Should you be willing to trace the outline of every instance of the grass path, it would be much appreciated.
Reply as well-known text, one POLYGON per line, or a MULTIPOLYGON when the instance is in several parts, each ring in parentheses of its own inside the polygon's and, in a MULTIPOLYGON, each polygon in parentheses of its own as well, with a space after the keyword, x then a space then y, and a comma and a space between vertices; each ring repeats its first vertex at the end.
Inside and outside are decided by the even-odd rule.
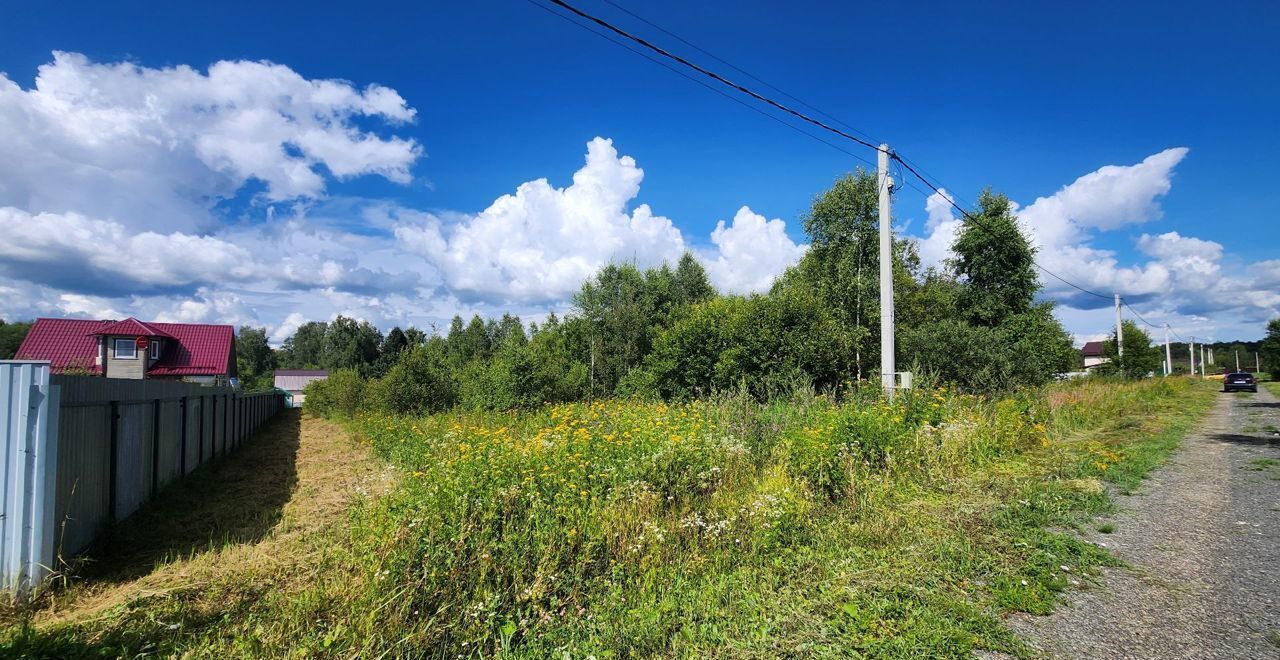
MULTIPOLYGON (((250 606, 267 592, 284 597, 311 583, 322 562, 317 557, 328 545, 320 540, 343 522, 352 497, 386 488, 389 474, 337 424, 287 411, 232 456, 201 470, 169 490, 116 531, 96 554, 100 558, 76 568, 74 577, 28 609, 3 612, 2 627, 27 628, 27 635, 55 642, 63 632, 81 642, 111 646, 113 633, 128 634, 129 626, 113 626, 114 620, 127 621, 135 615, 171 619, 166 625, 196 633, 203 622, 215 622, 220 613, 250 606)), ((53 646, 47 652, 73 654, 76 649, 53 646)))

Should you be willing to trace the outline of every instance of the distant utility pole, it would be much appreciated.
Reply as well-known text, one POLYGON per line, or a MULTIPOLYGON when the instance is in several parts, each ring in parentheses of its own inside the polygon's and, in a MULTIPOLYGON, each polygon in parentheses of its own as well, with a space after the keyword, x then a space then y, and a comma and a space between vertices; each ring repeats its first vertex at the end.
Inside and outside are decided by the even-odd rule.
POLYGON ((1165 375, 1167 376, 1172 374, 1172 364, 1171 351, 1169 339, 1170 333, 1170 327, 1167 322, 1165 325, 1165 339, 1164 343, 1166 356, 1165 359, 1165 375))
POLYGON ((881 144, 878 153, 879 215, 880 302, 881 310, 881 381, 888 397, 893 398, 895 383, 894 299, 893 290, 891 219, 890 206, 892 181, 888 175, 889 157, 889 148, 887 144, 881 144))
POLYGON ((1203 342, 1200 348, 1200 364, 1201 376, 1203 377, 1207 375, 1205 367, 1205 350, 1203 342))
POLYGON ((1191 336, 1189 343, 1190 367, 1191 375, 1196 376, 1196 371, 1195 348, 1194 336, 1191 336))
POLYGON ((1234 351, 1235 357, 1236 368, 1236 372, 1240 372, 1240 367, 1239 356, 1238 351, 1234 351))
MULTIPOLYGON (((1260 363, 1259 353, 1255 351, 1255 373, 1261 372, 1260 363)), ((1275 376, 1273 375, 1271 380, 1276 380, 1275 376)))
POLYGON ((1116 323, 1117 344, 1118 358, 1123 358, 1123 331, 1122 327, 1121 298, 1117 292, 1114 297, 1115 301, 1116 323))

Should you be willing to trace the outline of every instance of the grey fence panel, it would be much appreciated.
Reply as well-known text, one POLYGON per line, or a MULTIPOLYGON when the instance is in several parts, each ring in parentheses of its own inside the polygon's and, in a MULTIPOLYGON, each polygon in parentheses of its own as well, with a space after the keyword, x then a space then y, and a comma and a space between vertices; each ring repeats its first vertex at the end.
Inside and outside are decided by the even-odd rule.
POLYGON ((57 482, 55 501, 55 542, 63 554, 69 556, 80 551, 96 538, 109 519, 109 506, 111 463, 110 442, 110 405, 62 407, 60 411, 57 482))
POLYGON ((118 408, 115 467, 114 520, 123 520, 137 510, 151 495, 151 474, 153 442, 154 403, 120 404, 118 408))
POLYGON ((181 476, 183 443, 182 438, 182 400, 168 401, 161 400, 160 405, 157 464, 155 468, 156 476, 156 490, 160 489, 181 476))
POLYGON ((3 501, 0 585, 23 595, 55 564, 55 556, 69 557, 86 549, 111 523, 128 517, 166 486, 201 465, 238 447, 281 409, 281 398, 275 393, 241 395, 228 388, 213 388, 173 381, 147 381, 49 375, 47 363, 0 361, 0 448, 6 452, 0 462, 0 497, 3 501))
POLYGON ((201 463, 200 457, 201 437, 203 433, 202 418, 202 399, 198 397, 187 397, 186 402, 186 431, 184 457, 184 470, 187 475, 201 463))

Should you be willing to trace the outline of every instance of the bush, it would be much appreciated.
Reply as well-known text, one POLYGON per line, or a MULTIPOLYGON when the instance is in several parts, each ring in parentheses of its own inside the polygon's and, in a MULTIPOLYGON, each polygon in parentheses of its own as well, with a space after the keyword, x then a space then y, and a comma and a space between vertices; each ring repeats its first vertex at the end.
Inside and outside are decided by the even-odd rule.
POLYGON ((799 382, 822 390, 838 386, 849 373, 852 362, 851 338, 816 296, 803 291, 789 290, 772 295, 717 299, 694 306, 660 334, 644 368, 647 373, 630 375, 624 383, 623 392, 686 400, 721 391, 743 389, 761 400, 775 394, 790 393, 799 382))
POLYGON ((317 415, 327 417, 335 416, 344 417, 351 417, 360 409, 366 384, 355 369, 339 369, 330 373, 328 379, 311 381, 304 389, 306 409, 317 415))
POLYGON ((383 377, 369 383, 364 395, 363 408, 375 412, 412 415, 445 410, 457 403, 457 387, 443 352, 435 345, 429 344, 425 346, 417 346, 402 352, 400 358, 383 377))

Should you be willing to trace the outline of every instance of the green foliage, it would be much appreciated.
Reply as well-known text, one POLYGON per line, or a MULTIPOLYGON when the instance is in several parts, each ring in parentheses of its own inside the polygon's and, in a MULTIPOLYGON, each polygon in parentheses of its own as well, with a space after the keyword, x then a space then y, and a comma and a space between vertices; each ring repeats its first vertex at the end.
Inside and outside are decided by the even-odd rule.
MULTIPOLYGON (((357 407, 369 411, 396 414, 422 414, 446 410, 458 401, 457 383, 448 362, 443 342, 436 340, 421 346, 416 346, 404 349, 396 363, 380 378, 368 382, 360 394, 364 400, 355 402, 357 407)), ((354 410, 342 409, 341 414, 351 415, 354 410)), ((308 408, 312 408, 309 395, 306 403, 308 408)))
POLYGON ((794 288, 766 296, 720 298, 695 305, 658 337, 657 344, 641 372, 632 375, 627 382, 634 394, 656 394, 667 398, 688 399, 742 387, 757 398, 791 390, 798 381, 825 390, 836 386, 847 378, 853 359, 850 338, 817 295, 794 288))
POLYGON ((977 208, 963 222, 952 248, 956 255, 950 266, 963 283, 957 304, 970 322, 980 326, 997 327, 1008 317, 1028 311, 1040 286, 1034 267, 1034 250, 1019 228, 1008 198, 1002 194, 993 194, 988 188, 980 195, 977 208))
POLYGON ((1114 330, 1104 344, 1103 355, 1110 361, 1098 367, 1098 373, 1105 375, 1119 375, 1129 378, 1142 378, 1150 374, 1160 373, 1163 356, 1161 348, 1152 345, 1149 335, 1133 321, 1126 320, 1122 323, 1124 355, 1120 357, 1117 347, 1116 334, 1114 330))
POLYGON ((383 340, 382 333, 366 321, 360 321, 339 315, 334 321, 329 324, 325 332, 321 360, 324 369, 354 369, 366 375, 379 358, 379 347, 383 340))
POLYGON ((0 359, 12 359, 26 336, 32 324, 28 322, 13 322, 7 323, 0 318, 0 359))
POLYGON ((1280 318, 1271 320, 1267 325, 1265 337, 1258 351, 1263 370, 1269 372, 1274 380, 1280 380, 1276 375, 1280 372, 1280 318))
POLYGON ((331 416, 347 418, 356 414, 364 404, 365 381, 355 369, 339 369, 330 372, 327 379, 311 381, 304 389, 306 411, 321 416, 331 416))
POLYGON ((277 366, 277 356, 268 343, 266 329, 242 326, 236 338, 237 375, 243 388, 250 391, 258 391, 270 389, 274 386, 274 371, 277 366))
POLYGON ((320 369, 324 367, 323 356, 325 345, 325 336, 328 329, 328 323, 311 321, 303 324, 298 327, 294 334, 284 341, 279 360, 281 367, 295 369, 320 369))

